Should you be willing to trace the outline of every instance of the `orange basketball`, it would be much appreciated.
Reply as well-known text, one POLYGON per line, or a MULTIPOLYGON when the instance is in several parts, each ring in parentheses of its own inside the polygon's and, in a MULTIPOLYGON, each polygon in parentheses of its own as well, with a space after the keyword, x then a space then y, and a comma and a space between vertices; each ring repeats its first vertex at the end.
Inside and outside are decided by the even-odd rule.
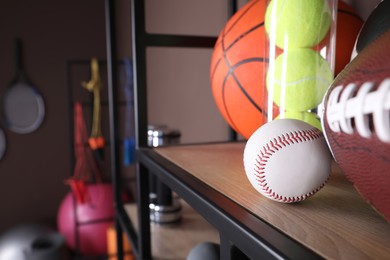
MULTIPOLYGON (((264 26, 264 19, 267 2, 266 0, 252 0, 246 4, 231 17, 221 32, 215 45, 211 60, 210 75, 212 91, 216 104, 224 118, 233 129, 247 139, 251 136, 255 130, 278 115, 278 107, 274 104, 267 104, 267 93, 265 83, 265 78, 269 54, 264 26)), ((335 70, 335 76, 349 63, 354 44, 363 22, 351 6, 339 0, 337 18, 335 70)), ((281 50, 277 50, 276 57, 281 50)))
POLYGON ((266 0, 252 0, 246 4, 232 16, 221 32, 215 45, 211 61, 210 74, 212 91, 216 103, 221 113, 230 126, 237 132, 248 139, 254 131, 267 121, 267 108, 263 107, 267 100, 265 84, 265 64, 268 56, 266 48, 266 34, 264 28, 264 19, 266 7, 266 0))
POLYGON ((363 26, 363 21, 352 7, 346 3, 339 1, 338 6, 337 21, 336 42, 335 75, 336 75, 349 63, 356 39, 362 26, 363 26))

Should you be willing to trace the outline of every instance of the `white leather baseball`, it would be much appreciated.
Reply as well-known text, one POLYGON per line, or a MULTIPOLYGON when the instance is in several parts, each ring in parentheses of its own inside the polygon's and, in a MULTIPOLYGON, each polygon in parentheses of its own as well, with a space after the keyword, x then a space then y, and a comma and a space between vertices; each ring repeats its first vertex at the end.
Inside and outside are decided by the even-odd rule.
POLYGON ((322 132, 316 128, 302 121, 293 119, 278 119, 265 124, 255 131, 248 140, 245 147, 243 158, 245 171, 248 178, 253 187, 261 194, 273 200, 286 203, 291 203, 301 201, 311 196, 321 189, 325 184, 330 174, 331 155, 322 132))

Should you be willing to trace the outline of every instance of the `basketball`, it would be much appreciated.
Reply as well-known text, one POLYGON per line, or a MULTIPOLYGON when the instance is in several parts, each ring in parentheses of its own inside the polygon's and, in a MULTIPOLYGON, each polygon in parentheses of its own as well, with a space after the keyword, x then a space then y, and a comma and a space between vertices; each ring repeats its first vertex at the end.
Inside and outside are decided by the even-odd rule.
POLYGON ((215 102, 225 120, 237 132, 247 139, 261 125, 268 121, 268 117, 267 112, 269 108, 263 107, 267 99, 265 85, 265 71, 268 54, 266 48, 266 36, 264 26, 264 19, 266 7, 266 0, 254 0, 250 1, 234 14, 222 30, 216 42, 212 56, 210 70, 211 87, 215 102))
POLYGON ((341 1, 340 0, 338 4, 337 23, 336 42, 335 75, 338 75, 343 68, 350 62, 351 55, 355 44, 356 39, 358 36, 359 32, 363 25, 363 20, 359 16, 355 10, 349 5, 341 1))
MULTIPOLYGON (((267 92, 265 84, 266 70, 268 66, 269 48, 268 49, 264 23, 267 0, 252 0, 246 4, 231 17, 221 32, 215 44, 211 59, 210 70, 210 78, 212 91, 215 102, 224 119, 237 133, 248 139, 255 130, 265 123, 277 117, 279 110, 276 104, 267 104, 267 92), (269 116, 269 111, 273 113, 269 116)), ((363 22, 351 6, 339 0, 336 42, 335 75, 349 63, 355 41, 363 22)), ((279 55, 283 51, 279 49, 275 55, 279 55)))

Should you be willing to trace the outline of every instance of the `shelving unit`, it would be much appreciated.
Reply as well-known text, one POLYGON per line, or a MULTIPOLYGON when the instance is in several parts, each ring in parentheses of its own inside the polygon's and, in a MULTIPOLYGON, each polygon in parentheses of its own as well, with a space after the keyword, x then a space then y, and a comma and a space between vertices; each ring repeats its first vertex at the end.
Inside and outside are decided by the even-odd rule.
MULTIPOLYGON (((153 259, 158 260, 158 259, 165 260, 185 259, 191 249, 200 243, 206 242, 219 243, 219 235, 216 229, 214 228, 194 210, 184 201, 180 200, 182 207, 182 221, 179 223, 161 225, 154 223, 151 224, 151 243, 153 244, 152 251, 153 259)), ((133 204, 126 204, 125 209, 127 213, 134 222, 137 226, 137 207, 133 204)))
MULTIPOLYGON (((153 174, 174 191, 219 232, 221 259, 365 259, 369 258, 382 259, 390 255, 390 225, 368 204, 361 197, 335 166, 327 185, 313 197, 297 204, 283 204, 266 199, 256 192, 247 180, 242 163, 244 142, 234 142, 172 146, 156 148, 147 147, 146 50, 147 46, 163 46, 212 48, 216 39, 212 37, 201 37, 148 34, 145 30, 145 8, 144 1, 132 1, 133 50, 136 102, 136 132, 138 161, 137 166, 137 229, 133 224, 118 196, 116 198, 116 227, 119 234, 124 230, 131 240, 137 259, 152 259, 151 240, 151 227, 149 217, 149 174, 153 174)), ((120 190, 119 176, 114 176, 118 180, 114 183, 116 190, 120 190)), ((121 250, 121 240, 118 236, 118 246, 121 250)), ((232 0, 232 10, 237 7, 232 0)))
POLYGON ((284 204, 269 200, 257 193, 246 178, 242 163, 242 156, 245 143, 237 142, 235 143, 203 144, 140 150, 140 161, 163 180, 207 220, 219 230, 221 242, 221 259, 244 259, 241 252, 251 259, 366 259, 382 259, 390 256, 390 225, 367 203, 362 198, 335 166, 330 179, 324 188, 311 198, 297 204, 284 204))
MULTIPOLYGON (((213 48, 216 41, 217 37, 177 35, 155 34, 147 33, 145 29, 145 1, 131 1, 132 8, 131 13, 132 17, 133 45, 133 55, 134 81, 136 133, 137 149, 148 147, 147 142, 147 111, 146 52, 147 47, 176 47, 199 48, 213 48)), ((137 233, 134 223, 127 213, 119 195, 121 188, 120 177, 114 160, 112 169, 113 175, 113 184, 116 191, 115 201, 116 213, 116 224, 118 248, 119 253, 117 258, 122 259, 122 240, 120 234, 123 229, 129 237, 132 244, 133 250, 138 259, 152 259, 151 253, 149 211, 149 174, 147 169, 141 164, 137 164, 137 201, 139 205, 137 213, 138 231, 137 233)), ((108 40, 108 50, 109 56, 114 57, 116 56, 114 31, 109 30, 107 34, 108 40)), ((114 1, 107 0, 107 23, 109 28, 115 28, 113 19, 114 1)), ((110 140, 116 140, 116 128, 115 105, 110 115, 112 122, 110 122, 111 134, 110 140)), ((237 8, 237 4, 235 0, 229 0, 228 11, 231 15, 237 8)), ((111 146, 112 158, 116 158, 115 152, 117 148, 111 146)), ((113 76, 111 89, 115 93, 115 79, 113 76)), ((116 104, 116 99, 114 94, 109 103, 116 104)), ((112 75, 115 75, 115 69, 114 64, 111 65, 112 75)), ((233 131, 230 136, 235 139, 235 134, 233 131)))

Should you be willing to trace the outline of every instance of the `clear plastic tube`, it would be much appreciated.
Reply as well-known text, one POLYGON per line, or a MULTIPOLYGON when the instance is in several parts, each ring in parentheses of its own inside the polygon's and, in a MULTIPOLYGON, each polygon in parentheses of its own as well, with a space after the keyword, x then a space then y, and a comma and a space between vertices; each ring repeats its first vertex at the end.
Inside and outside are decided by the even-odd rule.
POLYGON ((337 0, 267 0, 267 5, 264 23, 266 34, 266 50, 269 60, 265 72, 266 94, 267 98, 262 106, 267 108, 269 121, 279 118, 293 118, 301 120, 321 129, 320 119, 316 113, 326 91, 334 78, 336 21, 337 13, 337 0))

